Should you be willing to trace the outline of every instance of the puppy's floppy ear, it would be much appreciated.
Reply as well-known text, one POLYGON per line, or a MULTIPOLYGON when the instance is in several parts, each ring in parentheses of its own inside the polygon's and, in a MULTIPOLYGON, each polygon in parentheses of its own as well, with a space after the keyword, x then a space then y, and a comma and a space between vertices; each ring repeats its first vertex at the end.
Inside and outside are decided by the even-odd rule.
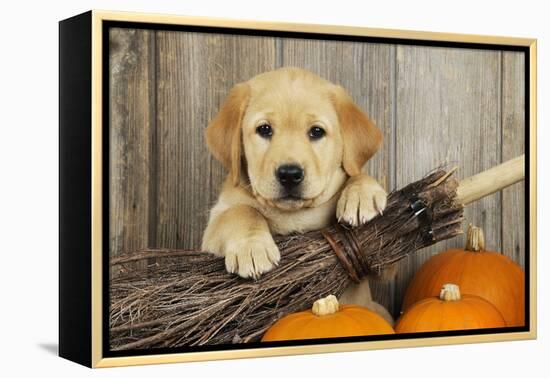
POLYGON ((368 117, 353 101, 345 89, 340 86, 335 86, 332 94, 332 98, 339 120, 344 147, 343 156, 343 168, 350 177, 361 173, 361 168, 374 154, 379 148, 383 139, 383 134, 368 117))
POLYGON ((222 163, 229 172, 234 186, 239 183, 241 164, 241 127, 242 121, 248 102, 250 94, 250 89, 247 83, 241 83, 234 86, 224 101, 218 113, 208 126, 206 130, 206 142, 209 149, 215 158, 222 163))

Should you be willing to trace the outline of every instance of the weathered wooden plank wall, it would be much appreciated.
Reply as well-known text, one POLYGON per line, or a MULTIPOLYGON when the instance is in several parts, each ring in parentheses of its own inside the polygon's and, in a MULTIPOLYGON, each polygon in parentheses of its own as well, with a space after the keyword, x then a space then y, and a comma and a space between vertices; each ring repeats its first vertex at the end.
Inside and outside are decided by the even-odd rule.
MULTIPOLYGON (((114 255, 144 247, 198 248, 209 209, 215 200, 225 174, 221 166, 207 153, 202 133, 232 86, 259 73, 284 66, 295 66, 305 68, 347 88, 360 107, 366 110, 385 134, 384 146, 364 168, 390 191, 420 177, 441 163, 458 164, 460 178, 472 175, 522 153, 524 142, 524 54, 511 52, 300 39, 225 35, 168 31, 113 29, 110 36, 110 113, 111 131, 110 254, 114 255)), ((466 211, 467 219, 485 228, 488 246, 501 251, 524 265, 524 193, 522 183, 512 187, 469 206, 466 211)), ((398 314, 404 290, 415 271, 431 255, 448 247, 463 245, 463 240, 458 238, 420 252, 403 260, 394 281, 373 284, 374 297, 394 314, 398 314)))
MULTIPOLYGON (((503 52, 502 57, 502 130, 502 160, 505 161, 524 153, 525 137, 525 100, 524 96, 525 86, 525 63, 523 54, 516 52, 503 52)), ((524 182, 502 190, 502 252, 525 267, 525 232, 524 228, 525 200, 524 182)))
POLYGON ((156 109, 154 97, 155 85, 155 69, 154 32, 142 30, 114 29, 110 35, 110 68, 109 72, 110 92, 109 106, 110 118, 110 223, 110 250, 111 256, 155 243, 149 231, 154 210, 155 197, 154 190, 155 186, 152 180, 155 167, 155 157, 154 142, 156 109))
MULTIPOLYGON (((420 47, 412 46, 397 46, 397 71, 396 136, 400 142, 396 149, 396 187, 403 186, 426 173, 430 169, 445 161, 460 165, 458 177, 463 178, 492 167, 500 162, 500 103, 499 99, 500 83, 499 77, 500 63, 500 52, 490 51, 420 47)), ((485 229, 487 245, 500 247, 500 192, 474 203, 465 209, 465 218, 485 229)), ((406 288, 415 271, 433 254, 452 246, 462 246, 464 242, 458 237, 423 250, 401 261, 396 279, 395 301, 400 304, 406 288)))

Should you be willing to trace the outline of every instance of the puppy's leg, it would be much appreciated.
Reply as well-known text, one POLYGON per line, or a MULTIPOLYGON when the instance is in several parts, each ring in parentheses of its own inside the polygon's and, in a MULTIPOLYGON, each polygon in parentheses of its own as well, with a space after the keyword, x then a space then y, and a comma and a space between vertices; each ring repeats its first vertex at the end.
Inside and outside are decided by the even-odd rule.
POLYGON ((373 300, 369 282, 376 281, 386 282, 396 277, 397 269, 397 264, 391 264, 388 268, 383 270, 377 275, 370 274, 357 284, 353 283, 348 286, 339 300, 342 304, 354 304, 369 308, 372 311, 376 312, 393 326, 394 324, 394 320, 392 316, 386 308, 373 300))
POLYGON ((203 236, 202 249, 225 257, 226 269, 232 273, 236 273, 242 277, 256 277, 272 269, 280 261, 280 253, 272 237, 266 220, 257 210, 246 205, 235 205, 211 217, 203 236))
MULTIPOLYGON (((360 174, 349 178, 343 190, 337 205, 337 210, 336 214, 339 222, 347 223, 352 226, 359 226, 369 221, 377 215, 382 213, 386 206, 387 196, 386 192, 375 179, 365 174, 360 174)), ((394 278, 397 270, 397 264, 393 265, 375 275, 370 275, 369 277, 380 280, 386 281, 394 278)))
MULTIPOLYGON (((336 215, 339 222, 346 223, 352 226, 359 226, 371 220, 377 215, 382 213, 386 206, 387 196, 386 192, 375 179, 365 174, 360 174, 349 178, 338 202, 336 215)), ((377 313, 393 325, 393 319, 390 313, 380 304, 372 300, 371 293, 368 276, 360 283, 350 285, 341 296, 342 303, 357 304, 368 308, 377 313)), ((393 268, 389 270, 381 272, 375 279, 380 279, 385 280, 393 278, 396 270, 393 268)))
POLYGON ((365 174, 360 174, 349 178, 343 190, 337 205, 337 209, 336 213, 338 221, 354 226, 359 226, 369 221, 377 215, 382 213, 386 205, 387 193, 375 179, 365 174))
POLYGON ((369 281, 368 277, 356 284, 353 283, 349 285, 339 299, 339 302, 343 304, 353 304, 365 307, 378 314, 384 318, 387 322, 393 326, 394 322, 393 318, 386 308, 372 299, 369 281))

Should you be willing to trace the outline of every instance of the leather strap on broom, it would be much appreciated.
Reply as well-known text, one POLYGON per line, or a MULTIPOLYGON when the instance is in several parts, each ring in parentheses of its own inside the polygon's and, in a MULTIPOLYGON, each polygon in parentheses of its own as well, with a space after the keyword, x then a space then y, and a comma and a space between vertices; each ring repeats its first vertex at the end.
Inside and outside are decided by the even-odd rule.
POLYGON ((320 231, 275 238, 281 253, 281 260, 278 267, 255 280, 243 279, 226 272, 223 259, 201 251, 157 249, 147 249, 111 259, 111 264, 120 273, 110 281, 110 329, 109 342, 112 350, 121 350, 250 342, 259 340, 268 327, 284 315, 310 307, 314 301, 329 294, 340 295, 350 282, 357 282, 366 275, 377 274, 386 267, 420 249, 462 233, 463 206, 524 179, 524 155, 498 166, 459 182, 453 176, 455 169, 447 171, 440 168, 420 180, 390 194, 384 214, 357 228, 349 228, 336 224, 320 231), (133 268, 131 263, 137 261, 152 261, 156 261, 144 269, 133 268))

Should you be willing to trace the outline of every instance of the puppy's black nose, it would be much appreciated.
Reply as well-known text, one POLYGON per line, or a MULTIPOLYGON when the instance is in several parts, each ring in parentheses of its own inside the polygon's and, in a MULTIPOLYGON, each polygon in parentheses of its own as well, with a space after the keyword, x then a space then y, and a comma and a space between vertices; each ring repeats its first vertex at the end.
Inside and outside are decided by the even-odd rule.
POLYGON ((286 188, 292 188, 298 185, 303 181, 304 177, 304 173, 303 169, 299 166, 294 164, 286 164, 279 167, 276 171, 276 176, 279 182, 286 188))

